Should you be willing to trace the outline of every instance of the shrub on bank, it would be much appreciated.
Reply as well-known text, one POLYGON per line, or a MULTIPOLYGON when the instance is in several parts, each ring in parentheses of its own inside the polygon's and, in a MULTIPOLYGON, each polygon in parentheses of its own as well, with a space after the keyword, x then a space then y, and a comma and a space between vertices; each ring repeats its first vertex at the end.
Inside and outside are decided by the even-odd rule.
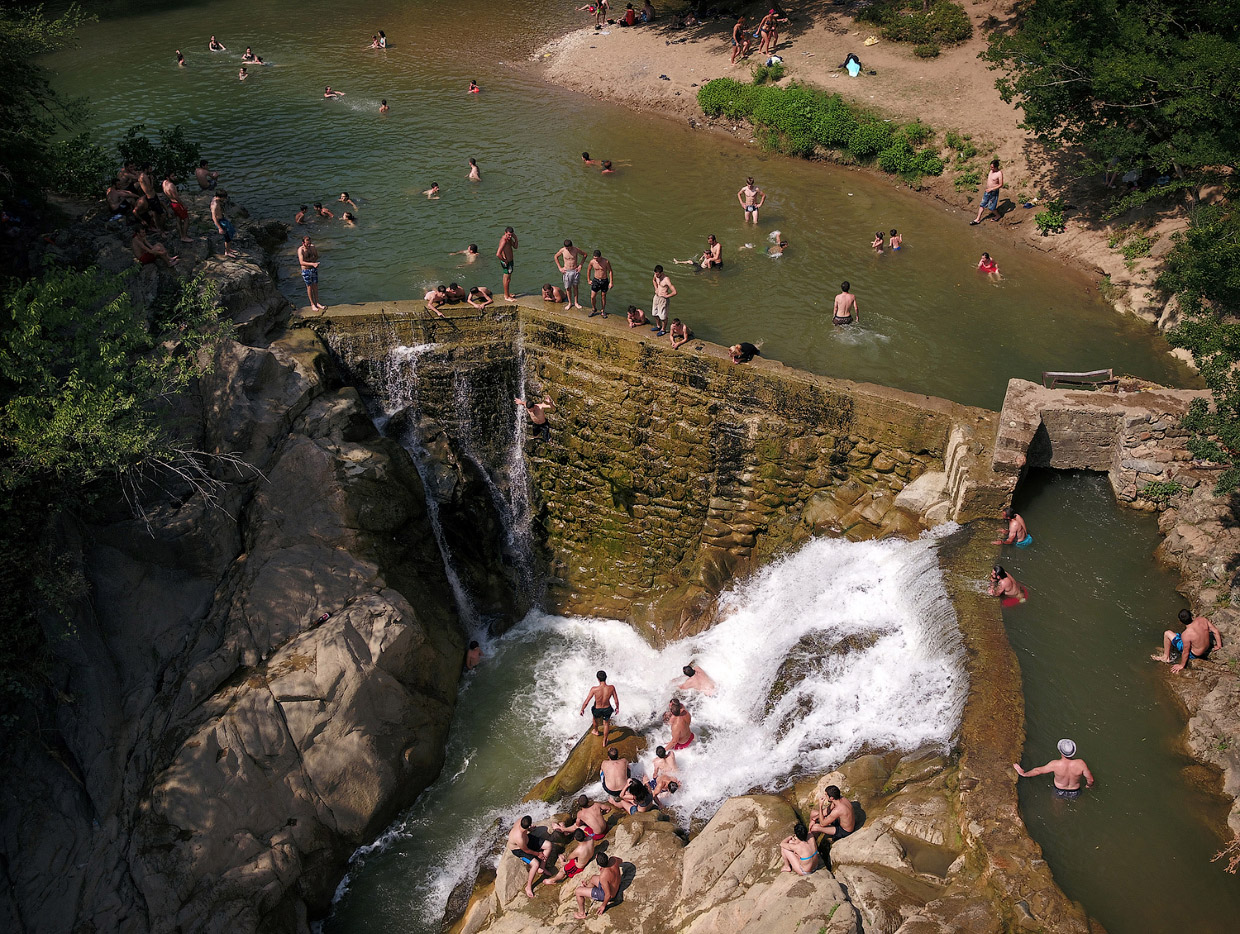
POLYGON ((873 0, 869 5, 857 13, 856 20, 878 26, 883 39, 913 43, 926 49, 933 46, 935 51, 928 56, 914 50, 923 57, 938 55, 938 46, 956 44, 971 39, 973 29, 970 19, 962 6, 949 0, 891 0, 873 0))
POLYGON ((837 94, 828 94, 794 83, 787 87, 767 85, 745 85, 729 77, 708 81, 698 90, 698 102, 707 116, 722 116, 732 120, 746 119, 754 125, 757 142, 765 149, 810 158, 817 147, 845 151, 859 161, 877 160, 879 167, 912 183, 926 175, 941 175, 944 165, 934 149, 916 147, 935 138, 934 130, 918 120, 903 126, 884 121, 848 104, 837 94))

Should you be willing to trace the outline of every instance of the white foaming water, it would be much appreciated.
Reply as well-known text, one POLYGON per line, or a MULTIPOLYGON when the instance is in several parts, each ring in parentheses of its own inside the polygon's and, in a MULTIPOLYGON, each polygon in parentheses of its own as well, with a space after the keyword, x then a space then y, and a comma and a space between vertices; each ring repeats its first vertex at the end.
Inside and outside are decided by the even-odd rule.
MULTIPOLYGON (((656 651, 630 626, 614 620, 554 617, 535 612, 493 644, 493 652, 462 690, 442 777, 386 835, 389 843, 358 852, 327 930, 437 930, 449 893, 474 872, 497 836, 523 813, 544 816, 550 808, 516 803, 532 784, 555 769, 591 722, 578 711, 600 668, 619 692, 620 708, 614 722, 646 732, 650 744, 638 771, 648 773, 654 747, 669 737, 661 717, 687 662, 697 662, 718 684, 717 695, 681 694, 692 715, 693 745, 677 754, 682 788, 664 801, 675 820, 710 817, 724 799, 758 787, 777 790, 799 775, 826 772, 863 748, 908 750, 951 743, 967 693, 962 641, 938 565, 934 538, 914 542, 814 540, 721 598, 721 621, 708 631, 656 651)), ((597 782, 585 793, 599 796, 597 782)))

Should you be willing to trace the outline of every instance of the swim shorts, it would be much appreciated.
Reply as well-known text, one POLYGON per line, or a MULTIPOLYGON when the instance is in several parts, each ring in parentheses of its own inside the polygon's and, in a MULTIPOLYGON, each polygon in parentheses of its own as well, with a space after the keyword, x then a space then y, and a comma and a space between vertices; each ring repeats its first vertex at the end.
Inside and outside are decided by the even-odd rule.
POLYGON ((226 218, 220 218, 219 225, 226 243, 235 238, 236 230, 231 221, 226 218))
POLYGON ((501 269, 504 274, 511 275, 513 271, 514 261, 506 261, 500 260, 501 269))
POLYGON ((614 790, 608 787, 603 771, 600 771, 599 776, 601 785, 604 791, 608 796, 618 798, 622 793, 624 789, 614 790))
POLYGON ((1061 799, 1074 800, 1080 797, 1082 788, 1070 789, 1064 789, 1056 787, 1053 790, 1054 796, 1061 799))
POLYGON ((173 212, 178 218, 183 220, 188 219, 188 212, 184 205, 178 201, 172 200, 174 201, 170 201, 170 206, 173 212))
POLYGON ((138 263, 145 265, 155 263, 156 257, 152 252, 143 252, 138 258, 138 263))
POLYGON ((603 279, 596 279, 592 278, 590 284, 591 292, 601 292, 606 294, 610 286, 609 280, 605 278, 603 279))
POLYGON ((612 718, 614 712, 612 707, 610 705, 605 707, 591 707, 592 716, 596 719, 608 721, 612 718))
POLYGON ((1033 543, 1033 539, 1031 535, 1027 533, 1025 538, 1015 543, 1016 546, 1023 548, 1027 547, 1033 543))
POLYGON ((1027 602, 1029 593, 1028 588, 1022 584, 1020 587, 1020 592, 1019 596, 1006 596, 1001 598, 1001 606, 1005 608, 1010 608, 1027 602))
MULTIPOLYGON (((1176 634, 1171 642, 1171 647, 1177 652, 1183 654, 1184 650, 1182 634, 1176 634)), ((1207 658, 1214 645, 1213 635, 1211 633, 1210 642, 1210 646, 1203 655, 1199 656, 1194 654, 1191 650, 1188 653, 1188 660, 1207 658)))
POLYGON ((744 208, 745 212, 748 213, 756 212, 758 209, 756 205, 745 205, 744 208))
POLYGON ((846 830, 837 824, 836 827, 836 833, 831 835, 826 835, 833 841, 838 841, 850 835, 853 831, 846 830))
POLYGON ((994 189, 984 193, 982 199, 981 204, 982 208, 990 210, 997 210, 999 193, 999 189, 994 189))
POLYGON ((595 885, 591 891, 591 899, 598 902, 604 902, 606 897, 603 888, 599 885, 595 885))
POLYGON ((852 315, 845 317, 833 317, 832 320, 835 325, 840 326, 852 324, 853 320, 852 315))
POLYGON ((695 734, 691 733, 688 739, 683 743, 672 746, 673 751, 679 751, 685 749, 692 743, 695 738, 695 734))
POLYGON ((583 867, 578 866, 575 858, 574 858, 567 861, 564 866, 564 870, 566 878, 572 878, 583 871, 583 867))
POLYGON ((668 308, 668 297, 655 295, 652 299, 652 303, 651 312, 652 316, 666 321, 668 308))
POLYGON ((563 286, 566 292, 571 292, 572 289, 577 288, 579 284, 580 272, 579 267, 571 270, 566 270, 563 274, 563 286))
POLYGON ((512 854, 518 858, 527 865, 529 866, 536 857, 531 854, 521 850, 515 849, 511 850, 512 854))
POLYGON ((301 269, 301 275, 305 284, 308 285, 313 285, 318 283, 318 271, 317 267, 310 267, 301 269))

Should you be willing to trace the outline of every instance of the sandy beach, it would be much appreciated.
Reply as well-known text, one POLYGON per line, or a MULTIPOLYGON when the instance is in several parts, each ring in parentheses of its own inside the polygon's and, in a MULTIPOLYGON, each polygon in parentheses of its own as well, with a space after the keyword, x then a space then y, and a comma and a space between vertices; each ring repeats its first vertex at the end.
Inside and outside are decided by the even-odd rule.
MULTIPOLYGON (((1116 306, 1167 326, 1169 316, 1147 295, 1156 259, 1170 246, 1169 234, 1184 226, 1183 212, 1142 209, 1108 224, 1100 219, 1107 193, 1098 175, 1082 175, 1071 160, 1048 153, 1020 127, 1021 111, 1003 101, 995 87, 997 75, 978 56, 987 46, 989 31, 982 25, 1008 22, 1012 4, 1003 0, 981 0, 964 6, 975 26, 973 38, 930 59, 916 58, 910 45, 882 40, 864 45, 877 29, 851 19, 851 2, 804 10, 792 4, 786 6, 790 20, 781 31, 777 51, 787 70, 781 85, 794 81, 834 93, 896 121, 920 119, 942 134, 949 130, 970 137, 980 153, 972 162, 983 169, 990 157, 1000 158, 1005 174, 1004 196, 1017 204, 998 221, 984 221, 986 229, 993 230, 997 245, 1021 241, 1111 281, 1116 306), (1117 225, 1147 223, 1160 235, 1151 257, 1129 269, 1108 242, 1117 225), (1060 197, 1068 204, 1066 232, 1043 238, 1032 219, 1040 208, 1024 209, 1022 203, 1060 197), (865 71, 854 79, 838 67, 851 51, 860 58, 865 71)), ((660 9, 655 23, 628 29, 610 25, 597 31, 583 13, 583 26, 543 46, 533 55, 547 80, 585 94, 750 141, 751 127, 704 117, 696 101, 697 87, 714 78, 731 77, 744 81, 764 57, 753 51, 748 60, 730 64, 732 18, 721 18, 690 27, 677 26, 679 17, 660 9)), ((956 192, 951 162, 941 177, 923 179, 919 191, 939 200, 965 224, 976 212, 980 191, 956 192)), ((888 175, 892 185, 904 184, 888 175)))

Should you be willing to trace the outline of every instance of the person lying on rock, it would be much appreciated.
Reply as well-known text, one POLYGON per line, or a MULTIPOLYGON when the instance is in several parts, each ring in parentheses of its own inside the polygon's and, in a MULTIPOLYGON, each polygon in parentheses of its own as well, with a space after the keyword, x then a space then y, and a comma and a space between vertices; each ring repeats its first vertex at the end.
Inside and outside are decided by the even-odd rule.
POLYGON ((508 842, 512 853, 530 868, 524 892, 530 898, 534 897, 532 885, 538 875, 543 872, 546 861, 549 857, 552 845, 550 840, 540 841, 531 834, 532 817, 526 814, 515 823, 508 836, 508 842))
POLYGON ((562 303, 567 301, 567 293, 560 287, 551 285, 550 283, 545 283, 542 287, 542 298, 544 302, 549 302, 562 303))
POLYGON ((440 312, 440 307, 448 302, 446 286, 440 284, 426 293, 424 297, 428 310, 434 312, 437 316, 442 318, 447 317, 440 312))
POLYGON ((473 287, 469 290, 467 301, 470 305, 479 309, 484 309, 494 303, 492 290, 483 286, 473 287))
POLYGON ((674 751, 679 751, 688 747, 696 739, 690 729, 691 715, 687 708, 677 699, 673 698, 669 703, 668 711, 663 715, 663 722, 669 724, 671 731, 671 738, 669 744, 674 751))
POLYGON ((741 342, 729 348, 730 355, 733 363, 741 364, 751 362, 755 356, 760 356, 760 349, 750 342, 741 342))
POLYGON ((544 880, 548 883, 556 883, 571 879, 584 871, 595 855, 596 843, 592 838, 587 836, 585 831, 579 828, 573 832, 572 837, 575 843, 570 856, 555 875, 544 880))
POLYGON ((677 686, 677 690, 695 690, 708 696, 714 696, 716 689, 716 684, 702 668, 687 663, 682 670, 687 679, 677 686))
POLYGON ((580 828, 590 840, 596 841, 604 839, 607 831, 606 815, 608 811, 618 809, 609 804, 592 803, 587 796, 581 795, 575 800, 567 823, 554 823, 551 829, 567 834, 573 834, 580 828))
POLYGON ((793 835, 780 842, 780 851, 782 862, 781 872, 793 872, 806 876, 822 866, 822 861, 816 845, 810 838, 806 826, 798 821, 794 827, 793 835))
POLYGON ((668 789, 673 780, 679 778, 675 754, 662 746, 658 746, 655 751, 655 758, 652 771, 652 776, 647 784, 656 795, 668 789))
POLYGON ((584 884, 578 887, 575 893, 578 907, 573 917, 583 921, 586 917, 586 898, 598 903, 597 916, 602 916, 611 900, 618 894, 620 885, 622 860, 617 857, 608 857, 606 853, 598 853, 595 860, 599 871, 584 884))
POLYGON ((1182 609, 1178 615, 1179 620, 1185 627, 1181 634, 1170 630, 1164 632, 1162 653, 1155 653, 1150 657, 1159 662, 1170 663, 1172 650, 1180 653, 1180 661, 1172 666, 1171 671, 1177 673, 1183 670, 1192 659, 1205 659, 1213 649, 1222 647, 1221 633, 1209 619, 1203 616, 1194 617, 1188 609, 1182 609))
POLYGON ((457 283, 453 282, 446 288, 447 301, 452 304, 458 304, 466 300, 467 296, 466 290, 457 283))
POLYGON ((649 324, 649 322, 643 310, 634 305, 628 306, 627 318, 628 326, 631 328, 649 324))
POLYGON ((1049 773, 1054 775, 1054 792, 1055 797, 1071 800, 1078 798, 1082 792, 1081 783, 1082 778, 1086 781, 1086 787, 1092 787, 1095 779, 1084 760, 1075 758, 1077 750, 1075 743, 1069 739, 1061 739, 1058 744, 1059 757, 1043 766, 1025 772, 1018 763, 1013 763, 1013 767, 1020 777, 1033 777, 1049 773))
POLYGON ((169 268, 175 265, 178 261, 179 257, 170 255, 165 247, 159 243, 152 244, 146 237, 141 228, 136 228, 133 232, 131 242, 132 253, 139 264, 148 265, 158 262, 169 268))
POLYGON ((830 785, 825 789, 826 799, 818 804, 810 813, 811 822, 808 829, 809 834, 822 833, 833 841, 840 840, 852 833, 856 826, 855 814, 851 801, 843 799, 841 791, 837 785, 830 785))
MULTIPOLYGON (((590 689, 581 707, 579 715, 583 715, 587 704, 591 705, 593 724, 591 731, 592 735, 602 735, 603 745, 607 747, 611 717, 619 711, 618 695, 615 688, 607 683, 606 671, 600 670, 595 674, 599 683, 590 689)), ((532 410, 529 417, 537 424, 532 410)), ((542 420, 545 424, 545 414, 542 420)))
POLYGON ((624 793, 626 783, 631 777, 630 764, 627 759, 620 756, 618 749, 614 747, 608 749, 607 758, 602 762, 599 775, 603 790, 612 804, 619 804, 624 793))

